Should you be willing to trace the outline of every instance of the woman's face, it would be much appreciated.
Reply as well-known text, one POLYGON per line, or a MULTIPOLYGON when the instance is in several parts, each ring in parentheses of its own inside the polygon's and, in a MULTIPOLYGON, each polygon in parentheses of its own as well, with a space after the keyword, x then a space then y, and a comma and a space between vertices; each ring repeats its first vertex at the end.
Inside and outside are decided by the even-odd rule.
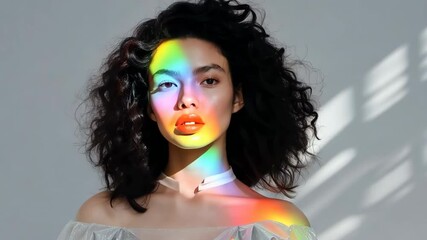
POLYGON ((231 77, 227 59, 222 55, 217 47, 209 42, 194 38, 166 40, 157 48, 149 67, 150 75, 150 116, 152 120, 156 121, 163 136, 171 143, 183 149, 191 149, 200 148, 216 141, 225 141, 225 134, 230 122, 231 114, 238 111, 244 104, 240 92, 234 96, 231 77))

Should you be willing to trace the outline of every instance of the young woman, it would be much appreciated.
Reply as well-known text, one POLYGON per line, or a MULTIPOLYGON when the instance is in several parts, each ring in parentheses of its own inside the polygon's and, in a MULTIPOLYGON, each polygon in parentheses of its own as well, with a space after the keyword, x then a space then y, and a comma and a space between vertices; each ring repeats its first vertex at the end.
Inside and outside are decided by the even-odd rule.
POLYGON ((296 186, 296 178, 305 165, 302 158, 309 153, 307 149, 311 134, 315 136, 317 115, 310 98, 311 88, 298 80, 284 58, 284 49, 274 46, 250 6, 236 1, 203 0, 197 3, 176 2, 159 14, 157 18, 144 22, 111 53, 98 80, 91 86, 89 98, 93 104, 87 150, 92 161, 104 171, 106 190, 88 199, 81 207, 75 220, 66 225, 58 239, 120 239, 311 239, 316 238, 305 215, 291 202, 265 197, 252 189, 257 186, 290 196, 296 186))

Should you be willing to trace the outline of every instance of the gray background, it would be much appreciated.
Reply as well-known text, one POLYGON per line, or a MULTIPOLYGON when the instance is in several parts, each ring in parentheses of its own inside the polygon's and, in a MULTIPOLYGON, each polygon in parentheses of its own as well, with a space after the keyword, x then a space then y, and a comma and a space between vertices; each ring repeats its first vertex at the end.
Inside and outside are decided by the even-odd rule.
MULTIPOLYGON (((280 42, 286 44, 290 57, 305 60, 314 67, 310 71, 302 69, 301 73, 316 89, 315 95, 321 107, 320 130, 322 141, 313 143, 320 160, 306 174, 294 202, 304 211, 322 240, 399 239, 414 239, 421 236, 426 226, 425 222, 427 194, 425 187, 427 180, 427 125, 426 97, 427 83, 427 1, 368 0, 362 1, 274 1, 258 0, 254 5, 265 9, 267 15, 265 23, 270 33, 280 42)), ((79 146, 83 140, 79 134, 74 114, 88 78, 96 73, 103 59, 117 42, 144 18, 151 17, 171 1, 100 1, 2 0, 0 7, 0 162, 0 239, 55 239, 61 229, 75 214, 81 203, 102 187, 99 175, 86 160, 79 146)))

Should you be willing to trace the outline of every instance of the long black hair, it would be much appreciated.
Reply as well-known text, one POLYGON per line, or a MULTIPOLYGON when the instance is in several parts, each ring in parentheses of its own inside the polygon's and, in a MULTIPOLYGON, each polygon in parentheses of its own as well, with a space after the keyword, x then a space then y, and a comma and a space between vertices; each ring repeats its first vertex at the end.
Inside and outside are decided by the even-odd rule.
POLYGON ((154 50, 164 41, 170 39, 194 37, 208 41, 217 46, 228 61, 234 89, 241 89, 244 100, 244 107, 232 116, 227 135, 227 154, 229 162, 239 180, 251 187, 258 183, 263 187, 283 193, 288 196, 295 191, 297 177, 306 165, 303 156, 312 155, 308 150, 311 135, 317 137, 316 122, 318 116, 311 98, 311 87, 298 80, 296 74, 285 59, 284 48, 275 46, 270 37, 258 21, 257 15, 252 7, 234 0, 202 0, 196 3, 186 2, 175 2, 155 18, 143 22, 136 27, 132 35, 124 39, 108 57, 101 69, 102 73, 90 84, 88 98, 90 105, 86 150, 91 161, 97 166, 103 169, 106 187, 111 193, 110 204, 115 198, 124 197, 137 212, 145 212, 148 198, 156 189, 158 176, 165 169, 168 159, 167 141, 162 136, 155 122, 150 119, 147 112, 148 100, 148 67, 154 50), (145 201, 139 204, 136 199, 144 196, 145 201))

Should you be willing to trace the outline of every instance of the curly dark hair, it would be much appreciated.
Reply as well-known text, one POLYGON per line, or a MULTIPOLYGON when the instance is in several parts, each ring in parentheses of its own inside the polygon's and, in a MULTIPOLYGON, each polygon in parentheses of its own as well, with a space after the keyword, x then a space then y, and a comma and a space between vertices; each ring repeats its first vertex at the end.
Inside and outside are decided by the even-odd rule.
POLYGON ((263 27, 257 21, 257 14, 249 4, 242 4, 235 0, 201 0, 197 3, 185 2, 175 2, 155 18, 145 21, 138 25, 131 36, 124 39, 108 57, 101 69, 102 73, 90 84, 88 98, 90 105, 86 151, 91 161, 98 167, 102 167, 107 189, 110 193, 110 204, 119 197, 125 198, 136 212, 145 212, 149 197, 158 187, 157 179, 167 165, 168 157, 168 144, 161 134, 156 123, 149 118, 147 108, 149 101, 148 81, 149 77, 148 67, 154 51, 164 40, 191 37, 206 40, 217 46, 229 63, 234 90, 241 89, 244 100, 244 107, 232 116, 227 133, 227 157, 236 177, 246 185, 252 187, 259 183, 262 187, 291 196, 296 186, 296 181, 306 163, 302 157, 308 155, 314 156, 308 149, 312 134, 317 138, 316 123, 318 116, 311 98, 312 88, 300 81, 285 59, 284 48, 275 46, 263 27), (146 200, 140 204, 135 200, 141 197, 146 200))

